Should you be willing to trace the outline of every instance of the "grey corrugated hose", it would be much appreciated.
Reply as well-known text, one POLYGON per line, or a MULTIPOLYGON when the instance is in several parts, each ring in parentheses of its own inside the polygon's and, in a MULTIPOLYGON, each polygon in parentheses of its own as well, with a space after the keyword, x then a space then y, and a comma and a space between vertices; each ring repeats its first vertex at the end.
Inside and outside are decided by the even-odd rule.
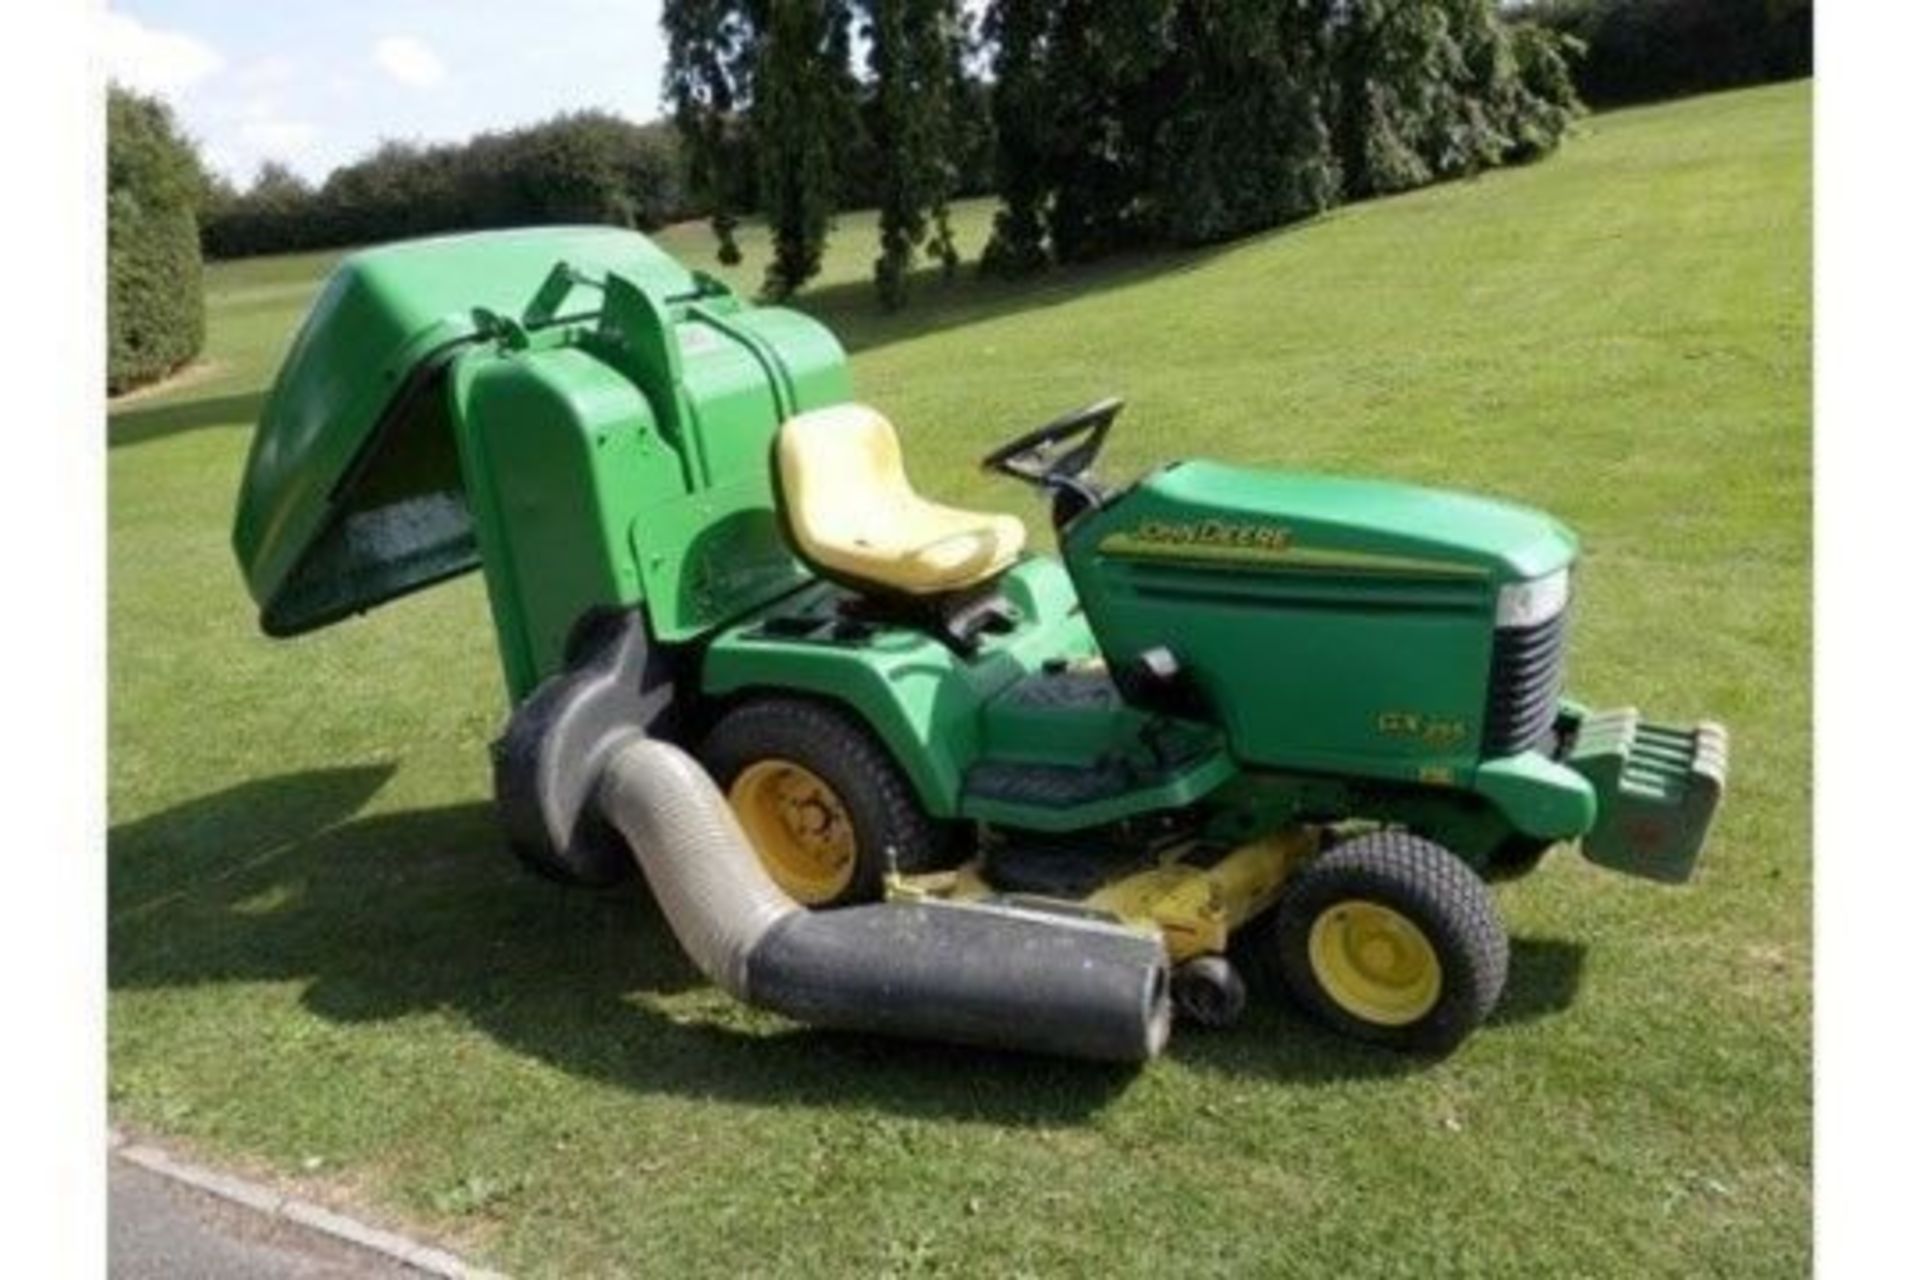
POLYGON ((1168 962, 1161 939, 1126 927, 1016 905, 897 901, 812 913, 792 901, 769 879, 728 806, 704 770, 676 746, 638 736, 612 754, 597 791, 601 812, 626 840, 670 927, 701 973, 734 997, 813 1025, 1106 1061, 1145 1062, 1163 1049, 1169 1031, 1168 962))

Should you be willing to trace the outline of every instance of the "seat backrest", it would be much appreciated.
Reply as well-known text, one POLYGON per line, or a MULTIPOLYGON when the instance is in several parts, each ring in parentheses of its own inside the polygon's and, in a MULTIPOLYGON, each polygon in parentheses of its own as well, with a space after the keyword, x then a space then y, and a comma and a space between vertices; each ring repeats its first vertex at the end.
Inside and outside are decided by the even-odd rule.
POLYGON ((846 403, 798 414, 781 426, 777 447, 778 480, 792 533, 806 551, 811 543, 843 541, 874 522, 873 512, 912 494, 897 433, 884 414, 866 405, 846 403))

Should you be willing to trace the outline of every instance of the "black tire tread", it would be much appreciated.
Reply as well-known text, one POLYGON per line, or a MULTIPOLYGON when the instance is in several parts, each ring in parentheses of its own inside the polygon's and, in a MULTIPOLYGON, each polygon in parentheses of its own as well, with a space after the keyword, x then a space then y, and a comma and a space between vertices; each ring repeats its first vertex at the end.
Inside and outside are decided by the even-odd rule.
POLYGON ((1508 939, 1485 883, 1465 862, 1440 845, 1400 830, 1382 830, 1355 837, 1325 852, 1291 878, 1274 909, 1258 922, 1244 948, 1259 985, 1267 990, 1283 989, 1319 1020, 1349 1036, 1413 1052, 1440 1055, 1450 1052, 1487 1018, 1497 1004, 1506 982, 1509 957, 1508 939), (1368 898, 1392 907, 1418 922, 1439 955, 1444 973, 1440 1001, 1424 1018, 1404 1026, 1383 1026, 1357 1018, 1336 1004, 1320 987, 1307 962, 1307 937, 1314 920, 1331 902, 1350 897, 1368 898))
POLYGON ((892 846, 900 871, 911 874, 947 865, 953 842, 948 832, 925 811, 911 785, 889 753, 857 719, 834 706, 808 699, 772 695, 743 702, 724 712, 706 733, 696 754, 724 792, 747 764, 773 755, 791 759, 820 773, 838 792, 854 817, 858 850, 855 874, 847 890, 827 906, 837 906, 879 899, 888 869, 885 848, 892 846))

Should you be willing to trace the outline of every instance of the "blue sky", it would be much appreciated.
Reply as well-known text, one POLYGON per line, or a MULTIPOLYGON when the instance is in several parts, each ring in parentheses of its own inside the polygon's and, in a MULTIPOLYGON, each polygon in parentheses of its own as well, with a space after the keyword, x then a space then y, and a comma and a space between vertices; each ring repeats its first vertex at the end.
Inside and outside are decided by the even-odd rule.
POLYGON ((389 138, 438 142, 541 119, 558 111, 597 107, 640 121, 657 118, 664 53, 657 0, 328 0, 317 3, 246 3, 241 0, 109 0, 104 43, 107 74, 170 100, 211 167, 244 184, 266 158, 283 161, 313 180, 389 138))

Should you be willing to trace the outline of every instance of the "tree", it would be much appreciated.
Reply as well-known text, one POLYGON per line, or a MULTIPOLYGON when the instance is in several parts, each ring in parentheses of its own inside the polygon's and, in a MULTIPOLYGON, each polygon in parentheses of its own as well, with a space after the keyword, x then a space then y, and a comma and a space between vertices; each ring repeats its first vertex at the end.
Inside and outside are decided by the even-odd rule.
POLYGON ((988 30, 996 45, 995 121, 1002 154, 1003 212, 982 264, 986 270, 1015 276, 1053 261, 1085 260, 1145 240, 1150 235, 1150 211, 1140 197, 1147 190, 1154 128, 1168 104, 1160 97, 1173 0, 1000 0, 988 11, 988 30))
POLYGON ((1353 0, 1336 27, 1337 92, 1341 95, 1336 138, 1350 198, 1384 194, 1514 161, 1532 160, 1554 149, 1578 107, 1566 85, 1560 42, 1502 20, 1492 0, 1430 0, 1418 5, 1395 0, 1353 0))
POLYGON ((754 66, 752 116, 761 199, 773 242, 773 255, 766 272, 764 291, 772 300, 786 299, 817 273, 838 197, 845 154, 853 131, 858 127, 850 64, 852 11, 847 0, 768 0, 754 66))
POLYGON ((1001 208, 982 267, 1014 275, 1047 263, 1095 257, 1141 241, 1207 242, 1305 217, 1344 199, 1383 194, 1547 153, 1556 145, 1574 111, 1558 41, 1510 28, 1486 0, 995 0, 986 19, 995 54, 994 117, 998 129, 1001 208))
POLYGON ((883 305, 892 308, 904 303, 906 275, 923 244, 951 276, 958 262, 946 207, 958 184, 965 135, 958 116, 964 100, 965 21, 957 0, 867 0, 867 27, 874 81, 873 141, 878 153, 881 252, 874 265, 876 285, 883 305))
POLYGON ((1516 17, 1572 38, 1583 52, 1574 62, 1572 79, 1582 97, 1591 103, 1611 105, 1809 75, 1813 72, 1813 0, 1532 0, 1519 8, 1516 17))
POLYGON ((738 264, 740 255, 735 236, 743 165, 739 133, 740 118, 752 96, 752 78, 757 58, 760 4, 749 5, 738 0, 667 0, 661 20, 669 41, 665 88, 681 138, 689 187, 708 208, 710 223, 719 242, 719 260, 726 265, 738 264))
POLYGON ((1087 260, 1149 240, 1153 214, 1144 196, 1150 189, 1152 137, 1166 106, 1159 81, 1170 46, 1168 27, 1174 5, 1168 0, 1056 0, 1045 52, 1045 161, 1051 189, 1048 232, 1054 257, 1065 262, 1087 260))
POLYGON ((524 128, 479 135, 465 142, 433 145, 388 140, 354 162, 335 169, 316 190, 284 166, 269 162, 245 193, 219 193, 209 205, 202 235, 209 254, 225 256, 382 241, 447 231, 558 222, 594 222, 652 228, 688 212, 674 130, 666 124, 640 125, 601 111, 564 114, 524 128))
POLYGON ((107 178, 108 228, 108 391, 115 394, 166 375, 198 354, 205 338, 205 315, 197 211, 210 189, 194 148, 177 127, 169 109, 161 101, 114 87, 109 90, 107 178))
POLYGON ((1159 232, 1176 243, 1206 243, 1315 214, 1339 200, 1340 171, 1324 116, 1323 72, 1330 35, 1327 5, 1319 0, 1186 0, 1173 8, 1171 52, 1155 96, 1168 104, 1154 135, 1151 180, 1159 232))
POLYGON ((1559 38, 1502 21, 1494 0, 991 0, 982 26, 994 73, 988 90, 968 78, 969 41, 959 0, 670 0, 664 20, 670 43, 669 89, 696 188, 711 204, 723 262, 739 260, 733 237, 742 170, 751 170, 775 246, 765 292, 784 299, 815 275, 833 214, 852 194, 878 203, 881 242, 874 275, 884 305, 898 305, 917 254, 957 261, 944 211, 987 133, 968 119, 984 93, 990 104, 995 183, 1002 200, 982 269, 1012 276, 1149 242, 1211 242, 1311 215, 1344 198, 1383 194, 1552 151, 1576 109, 1559 38), (865 79, 852 68, 849 30, 856 18, 870 58, 865 79))
POLYGON ((722 263, 738 262, 737 214, 750 197, 767 217, 774 250, 764 289, 771 298, 787 298, 817 273, 834 213, 852 196, 868 197, 880 207, 881 251, 875 263, 876 286, 885 305, 899 305, 913 259, 924 250, 951 272, 959 261, 947 219, 947 203, 960 188, 969 160, 983 149, 983 127, 965 116, 982 101, 967 78, 968 29, 959 0, 669 0, 662 17, 669 44, 667 90, 687 158, 689 184, 710 209, 722 263), (856 73, 853 36, 857 25, 868 54, 866 79, 856 73))
POLYGON ((989 8, 984 21, 986 41, 993 49, 994 86, 990 102, 997 140, 995 173, 1000 205, 980 266, 985 273, 1011 278, 1027 275, 1045 267, 1049 261, 1045 224, 1049 182, 1047 167, 1047 72, 1043 54, 1052 0, 997 0, 989 8))

